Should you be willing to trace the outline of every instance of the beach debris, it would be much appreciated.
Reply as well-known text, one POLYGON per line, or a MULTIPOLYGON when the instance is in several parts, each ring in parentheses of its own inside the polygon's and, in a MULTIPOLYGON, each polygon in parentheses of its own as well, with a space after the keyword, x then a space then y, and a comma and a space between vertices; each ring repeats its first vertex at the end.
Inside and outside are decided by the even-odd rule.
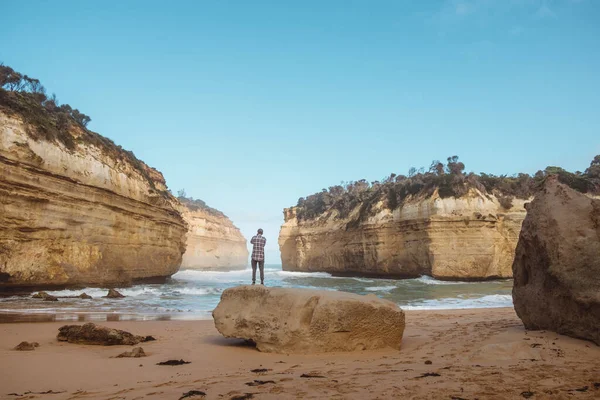
POLYGON ((23 394, 14 393, 10 393, 7 395, 11 396, 15 396, 19 397, 31 394, 56 394, 65 393, 65 391, 62 391, 56 392, 52 390, 47 390, 49 391, 42 392, 38 392, 28 391, 23 393, 23 394))
POLYGON ((14 346, 14 350, 21 351, 31 351, 35 350, 36 347, 39 347, 39 343, 35 342, 30 342, 24 341, 20 343, 15 347, 14 346))
POLYGON ((424 364, 429 365, 433 364, 432 363, 432 361, 430 360, 426 360, 424 363, 424 364))
POLYGON ((37 293, 33 295, 32 294, 32 298, 36 298, 41 299, 44 301, 58 301, 58 298, 55 296, 51 295, 44 291, 41 291, 37 293))
POLYGON ((587 390, 590 388, 587 386, 582 386, 584 387, 573 389, 568 390, 570 391, 587 392, 587 390))
POLYGON ((467 400, 467 399, 457 396, 451 396, 451 400, 467 400))
POLYGON ((83 325, 65 325, 60 328, 57 337, 58 341, 64 341, 71 343, 98 345, 135 345, 139 343, 149 341, 148 336, 138 336, 122 330, 114 329, 96 325, 93 323, 87 323, 83 325))
POLYGON ((246 393, 242 395, 238 395, 231 397, 231 399, 229 400, 246 400, 251 399, 255 396, 254 395, 253 393, 246 393))
POLYGON ((309 373, 307 374, 303 374, 299 377, 304 378, 327 378, 324 376, 313 373, 309 373))
POLYGON ((267 372, 272 371, 271 369, 261 368, 257 368, 259 369, 253 369, 249 372, 260 374, 263 374, 267 372))
POLYGON ((437 377, 442 376, 438 373, 432 372, 428 372, 414 378, 417 379, 427 377, 437 377))
POLYGON ((105 296, 102 297, 109 298, 124 298, 125 296, 121 294, 121 293, 114 289, 109 289, 108 294, 105 296))
POLYGON ((525 398, 529 398, 533 396, 534 396, 535 392, 529 391, 522 391, 520 395, 525 398))
POLYGON ((270 380, 266 381, 259 380, 255 380, 252 382, 250 382, 244 383, 248 386, 259 386, 271 383, 275 385, 275 381, 270 380))
POLYGON ((593 383, 594 388, 596 389, 600 389, 600 382, 597 382, 593 383))
POLYGON ((192 362, 183 361, 185 360, 181 359, 179 360, 169 360, 162 362, 157 363, 156 365, 177 366, 178 365, 189 364, 192 362))
POLYGON ((202 391, 198 390, 192 390, 182 394, 184 395, 182 395, 179 399, 180 400, 191 397, 198 396, 202 396, 202 397, 206 396, 206 393, 202 391))
POLYGON ((124 358, 131 357, 133 358, 146 357, 146 355, 142 347, 137 347, 132 349, 132 351, 128 352, 124 352, 115 357, 117 358, 124 358))
POLYGON ((542 346, 542 344, 540 343, 533 343, 529 346, 532 348, 536 348, 542 346))

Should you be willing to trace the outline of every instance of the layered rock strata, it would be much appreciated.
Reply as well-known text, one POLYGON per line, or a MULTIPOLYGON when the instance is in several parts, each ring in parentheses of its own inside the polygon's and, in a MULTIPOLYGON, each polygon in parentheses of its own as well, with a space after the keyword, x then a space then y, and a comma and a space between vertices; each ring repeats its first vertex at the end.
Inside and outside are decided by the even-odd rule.
POLYGON ((270 288, 259 286, 246 285, 227 289, 223 292, 220 303, 212 313, 217 330, 226 337, 241 338, 255 342, 259 351, 282 353, 312 353, 362 350, 384 348, 400 349, 405 323, 405 313, 395 304, 372 295, 365 296, 335 291, 321 291, 306 289, 270 288))
POLYGON ((514 199, 511 208, 505 209, 495 196, 482 193, 476 189, 470 189, 466 195, 458 198, 453 197, 441 198, 436 191, 429 197, 408 197, 401 207, 391 210, 384 207, 382 201, 375 205, 373 215, 363 219, 358 218, 360 204, 345 218, 339 218, 336 209, 313 219, 299 221, 295 208, 284 209, 284 223, 281 228, 279 239, 283 269, 288 271, 327 272, 344 275, 394 277, 414 277, 422 275, 429 275, 439 279, 462 280, 476 280, 511 277, 513 256, 522 222, 525 216, 524 200, 514 199))
POLYGON ((68 131, 62 131, 64 142, 51 137, 44 137, 45 127, 27 123, 22 114, 0 108, 0 288, 78 285, 121 285, 144 279, 164 279, 178 270, 185 247, 186 224, 175 207, 175 199, 168 193, 162 174, 146 165, 105 138, 72 124, 68 131))
POLYGON ((528 211, 520 235, 513 266, 514 277, 513 298, 515 310, 527 329, 546 329, 567 335, 591 340, 600 346, 600 199, 595 199, 575 191, 553 179, 547 179, 543 189, 527 207, 528 211))
POLYGON ((247 267, 249 253, 247 247, 246 240, 237 227, 225 215, 213 212, 202 208, 194 207, 185 203, 180 209, 182 215, 188 226, 186 251, 183 256, 181 267, 183 269, 214 270, 228 270, 243 269, 247 267))

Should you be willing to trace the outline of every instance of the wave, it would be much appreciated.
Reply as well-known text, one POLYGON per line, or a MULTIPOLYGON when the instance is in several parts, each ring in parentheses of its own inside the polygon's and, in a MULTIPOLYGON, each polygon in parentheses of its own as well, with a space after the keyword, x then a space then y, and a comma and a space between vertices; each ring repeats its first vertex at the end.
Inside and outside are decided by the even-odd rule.
POLYGON ((415 281, 428 285, 449 285, 466 284, 470 284, 477 283, 477 282, 455 281, 446 281, 438 280, 434 278, 429 276, 424 275, 414 279, 412 280, 415 281))
POLYGON ((426 300, 410 303, 406 305, 400 305, 401 308, 407 310, 432 310, 455 309, 486 308, 490 308, 513 307, 512 295, 494 294, 492 295, 485 295, 481 297, 464 299, 458 298, 445 298, 433 300, 426 300))
POLYGON ((365 290, 368 291, 374 291, 374 292, 378 291, 382 291, 387 292, 397 288, 397 286, 375 286, 373 287, 366 287, 365 290))

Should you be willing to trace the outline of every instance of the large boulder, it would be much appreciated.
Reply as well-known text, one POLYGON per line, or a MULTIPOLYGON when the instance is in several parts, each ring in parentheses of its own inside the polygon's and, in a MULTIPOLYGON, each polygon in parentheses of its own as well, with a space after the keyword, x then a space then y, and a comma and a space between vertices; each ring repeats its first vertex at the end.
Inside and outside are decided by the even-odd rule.
POLYGON ((58 341, 65 341, 71 343, 99 345, 135 345, 139 343, 154 340, 152 336, 138 336, 125 331, 96 325, 93 323, 87 323, 83 325, 65 325, 60 328, 57 337, 58 341))
POLYGON ((591 340, 600 345, 600 200, 594 199, 575 191, 560 183, 554 178, 548 178, 542 189, 528 206, 516 251, 513 267, 514 280, 513 297, 515 310, 527 329, 546 329, 570 336, 591 340))
POLYGON ((395 304, 389 301, 380 299, 373 295, 364 296, 336 291, 322 291, 303 289, 273 288, 246 285, 227 289, 222 293, 221 301, 212 313, 217 330, 226 337, 240 338, 254 341, 260 351, 282 353, 301 353, 349 351, 384 348, 400 349, 405 323, 404 312, 395 304))

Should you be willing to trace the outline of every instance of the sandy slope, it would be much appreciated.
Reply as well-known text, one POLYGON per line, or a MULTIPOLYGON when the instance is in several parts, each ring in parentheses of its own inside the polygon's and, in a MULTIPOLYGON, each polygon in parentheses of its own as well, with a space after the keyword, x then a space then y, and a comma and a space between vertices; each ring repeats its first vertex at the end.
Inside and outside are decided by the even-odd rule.
POLYGON ((227 399, 246 393, 253 393, 256 399, 314 398, 349 399, 476 399, 521 399, 533 392, 532 398, 569 399, 600 398, 600 347, 588 342, 562 336, 549 332, 526 332, 512 309, 434 311, 408 311, 402 351, 377 351, 299 356, 261 353, 236 341, 222 338, 209 321, 107 322, 103 324, 145 335, 152 334, 159 340, 142 344, 149 357, 136 359, 110 358, 131 348, 125 346, 111 347, 77 345, 57 342, 55 338, 60 323, 17 323, 0 325, 0 397, 10 399, 34 398, 47 399, 177 399, 190 390, 204 390, 207 399, 227 399), (37 341, 41 346, 34 351, 24 352, 10 350, 22 340, 37 341), (154 365, 161 361, 181 358, 192 363, 173 367, 154 365), (50 390, 62 393, 17 395, 28 391, 45 392, 50 390), (246 386, 255 380, 274 381, 260 386, 246 386), (269 369, 259 375, 250 371, 259 368, 269 369), (302 378, 310 372, 323 378, 302 378), (432 372, 441 376, 420 376, 432 372))

